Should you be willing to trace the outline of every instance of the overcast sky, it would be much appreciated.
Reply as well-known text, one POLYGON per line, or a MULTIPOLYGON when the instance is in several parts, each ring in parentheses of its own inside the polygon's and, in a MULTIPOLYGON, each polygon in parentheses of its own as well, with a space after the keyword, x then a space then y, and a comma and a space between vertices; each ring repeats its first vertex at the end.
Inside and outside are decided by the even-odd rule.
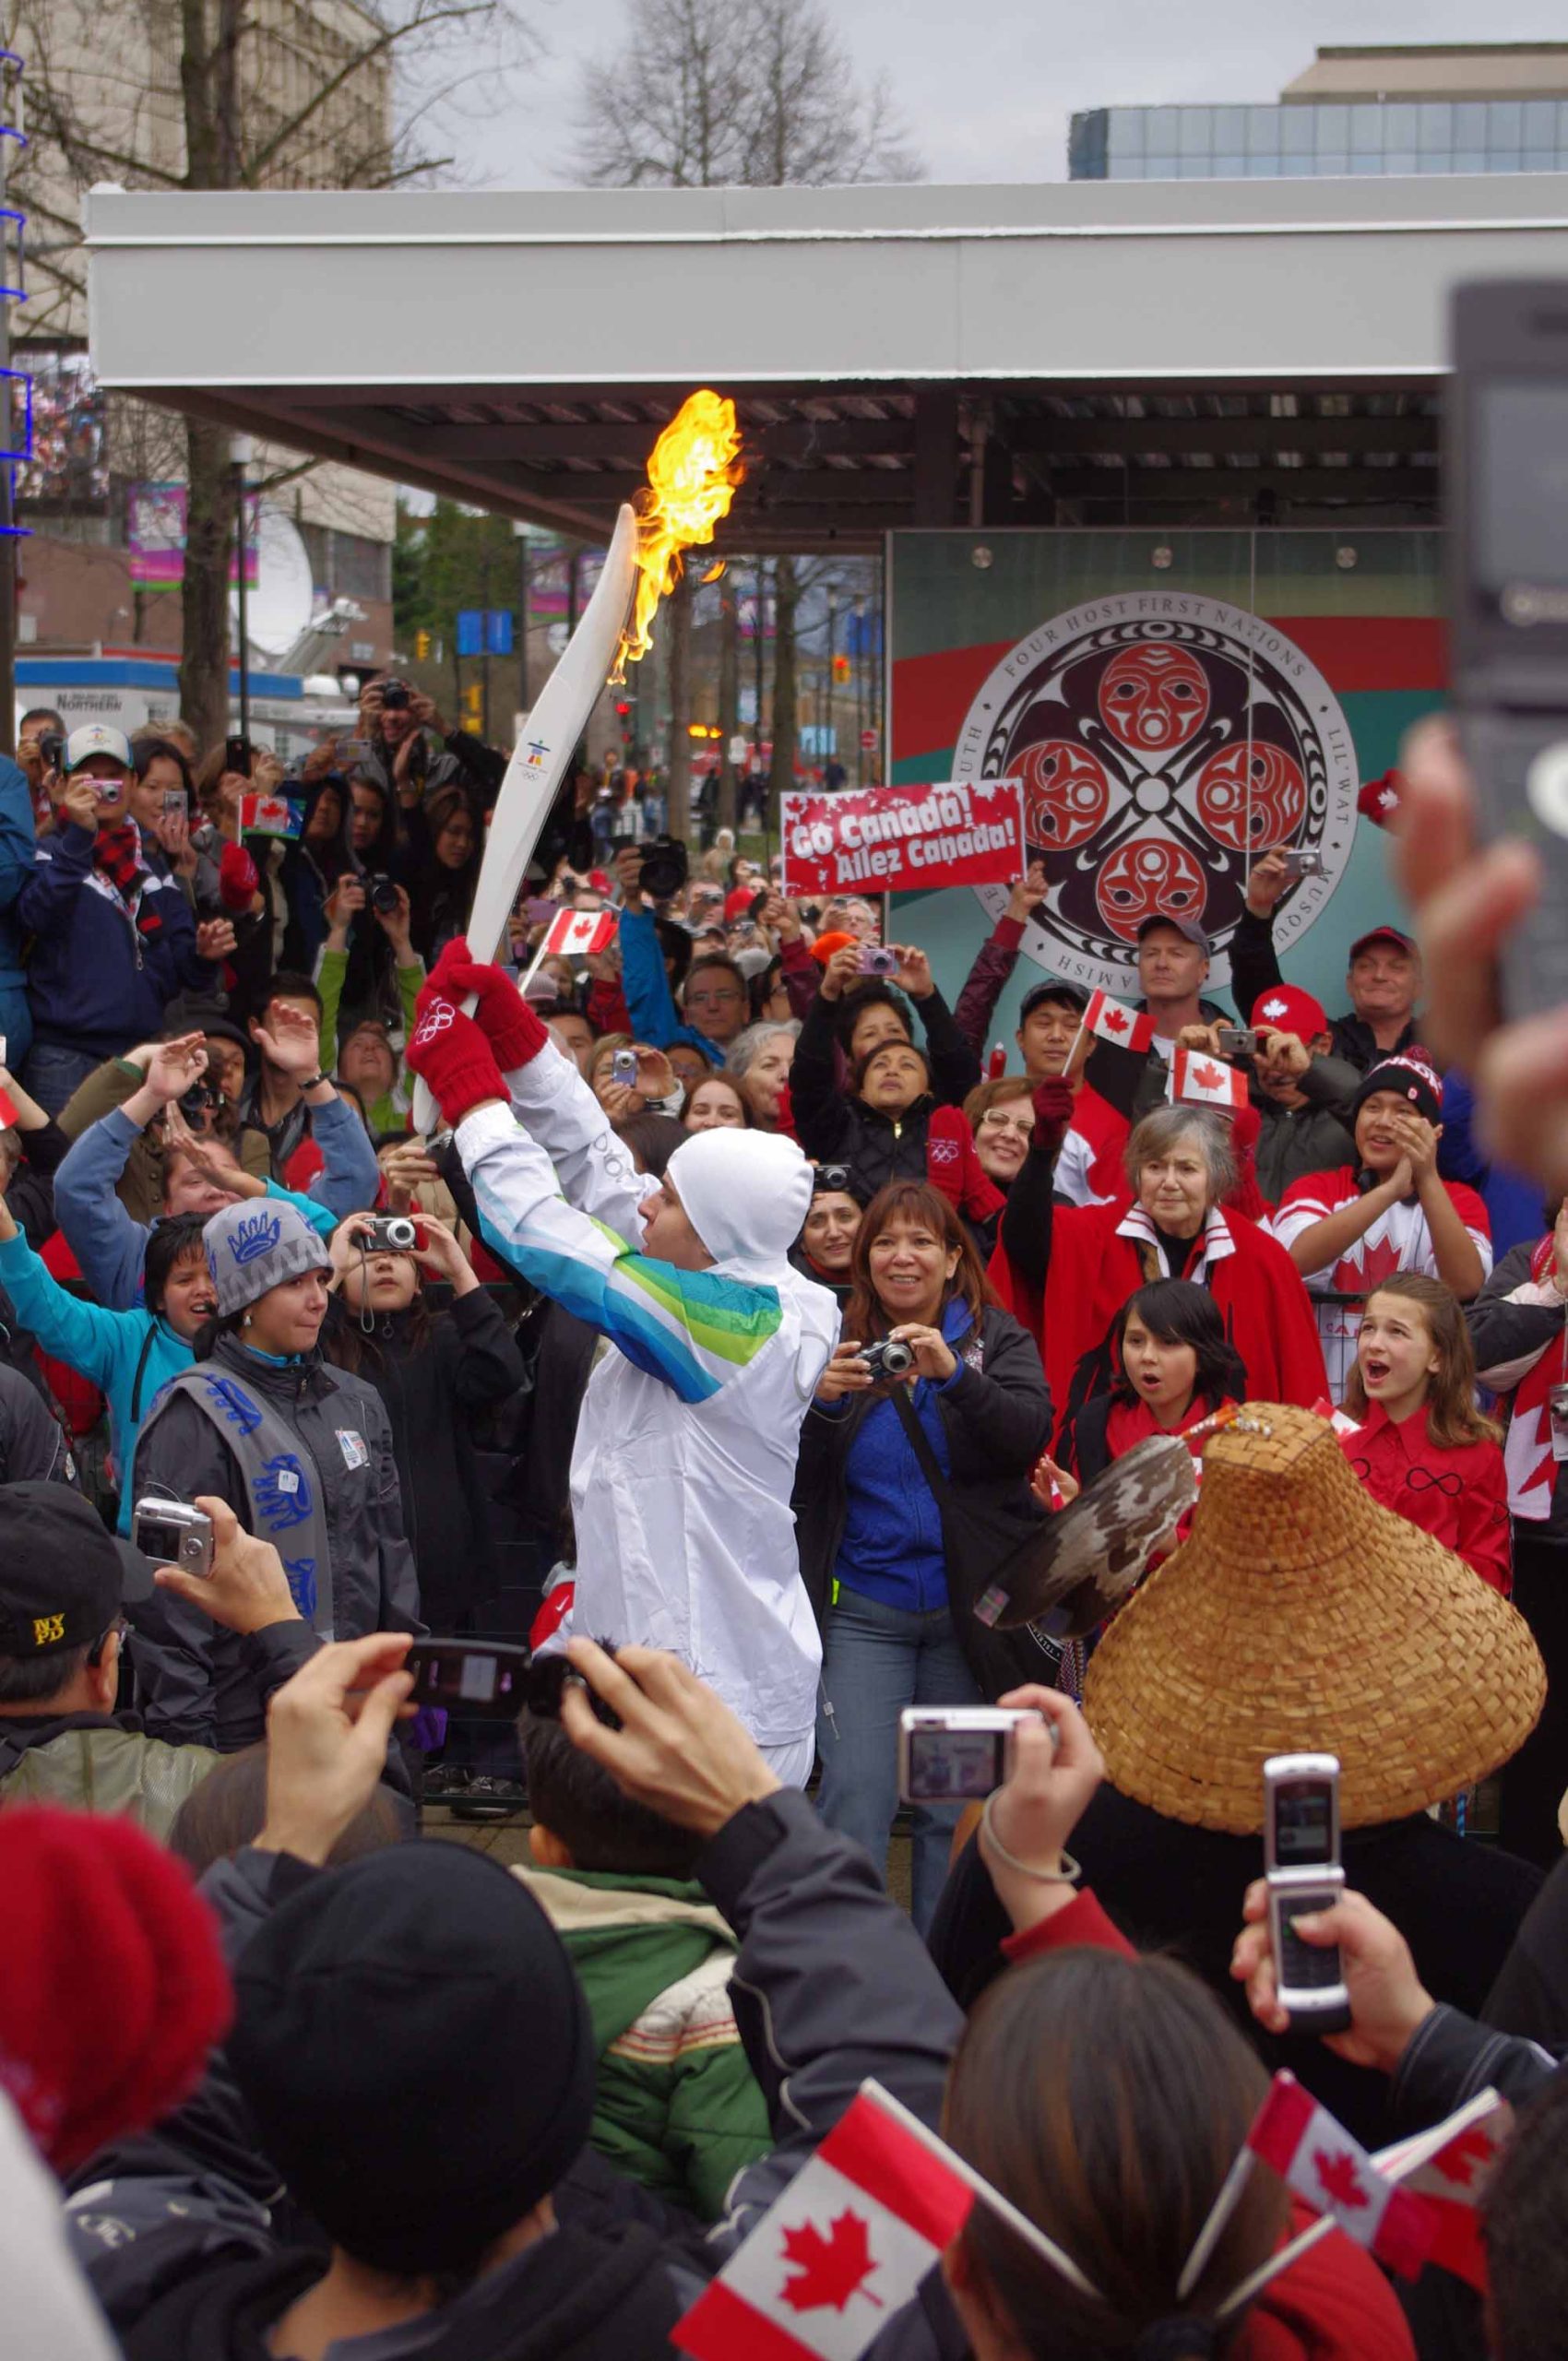
MULTIPOLYGON (((1265 102, 1309 64, 1317 45, 1563 39, 1568 23, 1557 0, 1329 0, 1288 8, 1264 0, 829 0, 832 18, 862 73, 885 72, 932 182, 1031 181, 1064 178, 1067 116, 1091 105, 1215 100, 1265 102)), ((571 175, 567 125, 580 59, 612 50, 624 18, 622 0, 531 0, 530 14, 548 48, 535 73, 519 85, 519 103, 473 124, 469 171, 492 186, 540 186, 571 175)))

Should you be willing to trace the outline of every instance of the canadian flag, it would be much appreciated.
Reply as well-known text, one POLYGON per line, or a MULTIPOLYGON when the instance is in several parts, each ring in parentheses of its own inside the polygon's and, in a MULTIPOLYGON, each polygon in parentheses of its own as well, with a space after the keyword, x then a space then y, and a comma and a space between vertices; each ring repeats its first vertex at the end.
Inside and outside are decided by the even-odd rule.
POLYGON ((299 836, 303 824, 303 805, 289 799, 274 795, 255 794, 242 796, 240 800, 240 833, 294 838, 299 836))
POLYGON ((716 2279, 671 2331, 671 2343, 704 2361, 855 2361, 917 2287, 967 2219, 973 2199, 969 2188, 948 2165, 936 2141, 928 2146, 881 2104, 874 2084, 868 2084, 716 2279))
POLYGON ((543 945, 544 954, 574 957, 593 957, 603 952, 614 938, 618 922, 614 911, 576 911, 564 909, 552 922, 543 945))
POLYGON ((1102 1038, 1137 1051, 1146 1051, 1156 1038, 1155 1021, 1148 1014, 1134 1011, 1100 990, 1090 996, 1082 1022, 1086 1029, 1102 1038))
POLYGON ((1335 1406, 1326 1395, 1319 1395, 1311 1406, 1312 1412, 1329 1422, 1337 1433, 1343 1435, 1360 1432, 1360 1423, 1347 1412, 1335 1406))
MULTIPOLYGON (((18 1110, 6 1091, 0 1086, 0 1128, 11 1128, 17 1125, 18 1119, 18 1110)), ((4 1046, 0 1043, 0 1062, 4 1056, 4 1046)))
POLYGON ((1384 2178, 1369 2154, 1287 2071, 1276 2074, 1270 2091, 1248 2133, 1246 2144, 1318 2213, 1330 2215, 1356 2241, 1391 2269, 1410 2279, 1418 2276, 1433 2243, 1433 2227, 1428 2212, 1410 2194, 1384 2178))
POLYGON ((1379 2155, 1380 2168, 1396 2173, 1401 2185, 1426 2211, 1432 2235, 1429 2260, 1463 2278, 1484 2295, 1488 2282, 1479 2208, 1488 2181, 1514 2128, 1514 2109, 1490 2088, 1437 2128, 1379 2155))
POLYGON ((1201 1052, 1178 1048, 1174 1054, 1171 1081, 1173 1101, 1208 1105, 1230 1111, 1238 1110, 1247 1105, 1246 1077, 1235 1067, 1201 1052))

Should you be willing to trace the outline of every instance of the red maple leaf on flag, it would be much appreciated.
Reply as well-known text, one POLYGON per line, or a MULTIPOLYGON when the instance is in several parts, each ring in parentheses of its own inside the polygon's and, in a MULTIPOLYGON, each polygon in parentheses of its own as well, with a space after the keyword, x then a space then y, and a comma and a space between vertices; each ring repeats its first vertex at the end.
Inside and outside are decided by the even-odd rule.
POLYGON ((1222 1086, 1225 1078, 1223 1073, 1211 1064, 1201 1064, 1191 1068, 1191 1078, 1200 1087, 1206 1089, 1217 1089, 1222 1086))
POLYGON ((1319 2182, 1331 2203, 1347 2209, 1365 2208, 1371 2201, 1359 2179, 1354 2156, 1347 2152, 1329 2152, 1314 2148, 1312 2159, 1319 2182))
POLYGON ((1129 1019, 1125 1012, 1118 1006, 1103 1010, 1101 1021, 1105 1027, 1116 1034, 1128 1030, 1129 1019))
POLYGON ((782 2300, 797 2312, 829 2306, 842 2312, 850 2297, 860 2293, 880 2309, 883 2302, 862 2284, 880 2266, 870 2257, 868 2225, 862 2218, 847 2209, 831 2222, 827 2238, 810 2222, 784 2231, 783 2256, 795 2269, 780 2289, 782 2300))
POLYGON ((1477 2123, 1469 2128, 1431 2158, 1432 2168, 1455 2184, 1470 2186, 1476 2173, 1490 2161, 1494 2152, 1492 2140, 1483 2126, 1477 2123))

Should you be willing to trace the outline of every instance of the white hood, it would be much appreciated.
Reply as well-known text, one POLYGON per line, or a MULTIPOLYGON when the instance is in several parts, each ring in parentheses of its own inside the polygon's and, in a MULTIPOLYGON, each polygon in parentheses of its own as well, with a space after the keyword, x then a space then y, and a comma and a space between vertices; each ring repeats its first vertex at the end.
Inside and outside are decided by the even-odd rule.
POLYGON ((671 1157, 666 1173, 699 1238, 718 1264, 737 1264, 754 1268, 782 1261, 801 1232, 812 1198, 812 1168, 796 1143, 781 1134, 718 1127, 690 1137, 671 1157))

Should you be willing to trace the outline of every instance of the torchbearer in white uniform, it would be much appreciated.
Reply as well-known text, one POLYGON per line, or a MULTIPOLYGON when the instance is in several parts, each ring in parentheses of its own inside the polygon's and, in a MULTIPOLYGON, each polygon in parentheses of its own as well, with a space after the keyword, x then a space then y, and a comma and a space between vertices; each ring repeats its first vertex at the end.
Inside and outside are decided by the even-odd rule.
POLYGON ((438 1099, 471 1181, 485 1231, 512 1265, 616 1347, 595 1366, 582 1405, 570 1476, 578 1558, 572 1627, 589 1635, 671 1649, 715 1690, 747 1726, 782 1781, 802 1786, 811 1771, 821 1642, 800 1573, 790 1501, 802 1422, 838 1335, 835 1299, 787 1261, 810 1204, 811 1169, 794 1143, 775 1134, 723 1130, 693 1136, 672 1155, 663 1183, 652 1196, 583 1080, 501 970, 470 964, 462 943, 450 945, 426 988, 407 1061, 438 1099), (456 1004, 476 994, 477 1022, 456 1004))

